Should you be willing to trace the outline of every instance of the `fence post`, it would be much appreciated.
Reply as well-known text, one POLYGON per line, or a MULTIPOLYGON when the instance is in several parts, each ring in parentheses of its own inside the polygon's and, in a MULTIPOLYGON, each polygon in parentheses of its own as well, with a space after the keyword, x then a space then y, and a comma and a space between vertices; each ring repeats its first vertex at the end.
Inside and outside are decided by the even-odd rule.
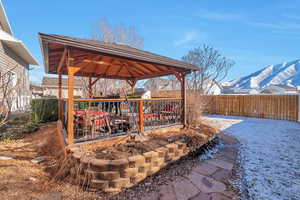
POLYGON ((300 122, 300 93, 298 96, 298 120, 296 121, 300 122))
POLYGON ((144 130, 144 114, 143 107, 144 103, 143 101, 139 101, 139 108, 138 106, 139 110, 138 108, 139 116, 139 126, 140 132, 143 132, 144 130))

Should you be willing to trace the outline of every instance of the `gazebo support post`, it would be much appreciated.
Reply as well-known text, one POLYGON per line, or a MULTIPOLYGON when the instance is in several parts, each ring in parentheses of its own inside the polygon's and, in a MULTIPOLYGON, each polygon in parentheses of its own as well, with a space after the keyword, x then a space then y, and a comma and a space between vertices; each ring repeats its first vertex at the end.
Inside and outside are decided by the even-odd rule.
MULTIPOLYGON (((139 101, 138 104, 138 113, 139 121, 139 125, 138 129, 139 127, 140 132, 143 132, 144 130, 144 113, 143 106, 144 108, 144 103, 143 101, 139 101)), ((132 92, 132 97, 134 94, 134 88, 137 82, 137 80, 126 80, 129 85, 131 86, 132 92)))
MULTIPOLYGON (((68 72, 68 144, 74 144, 74 74, 80 70, 80 68, 79 67, 75 67, 70 65, 70 59, 68 54, 67 66, 68 72)), ((70 52, 67 53, 70 54, 70 52)))
POLYGON ((61 72, 59 72, 58 81, 58 119, 62 121, 62 111, 63 113, 62 109, 63 111, 62 106, 62 76, 61 72))

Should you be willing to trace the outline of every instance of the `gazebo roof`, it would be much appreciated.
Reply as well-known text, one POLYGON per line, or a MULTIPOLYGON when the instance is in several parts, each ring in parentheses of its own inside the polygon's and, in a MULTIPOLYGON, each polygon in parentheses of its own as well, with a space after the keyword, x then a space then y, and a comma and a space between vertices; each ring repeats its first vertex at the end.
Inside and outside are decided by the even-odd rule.
POLYGON ((45 68, 46 73, 57 74, 60 68, 62 75, 67 75, 67 56, 72 66, 80 67, 80 70, 76 74, 76 76, 99 77, 117 79, 137 80, 151 78, 161 76, 170 75, 178 73, 189 73, 192 71, 200 69, 193 65, 170 58, 134 48, 122 44, 108 43, 96 40, 81 39, 57 35, 39 33, 41 46, 43 53, 45 68))

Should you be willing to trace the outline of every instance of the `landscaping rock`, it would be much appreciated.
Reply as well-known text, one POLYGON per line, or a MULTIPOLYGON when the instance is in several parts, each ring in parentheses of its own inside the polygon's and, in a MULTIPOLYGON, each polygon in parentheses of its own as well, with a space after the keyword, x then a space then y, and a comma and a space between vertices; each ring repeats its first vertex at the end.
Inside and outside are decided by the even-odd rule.
POLYGON ((209 164, 205 162, 200 162, 193 168, 193 172, 194 171, 203 175, 209 176, 216 172, 218 168, 214 165, 209 164))
POLYGON ((45 194, 41 196, 39 196, 41 197, 37 199, 40 200, 62 200, 62 193, 60 192, 54 192, 46 194, 45 194))
POLYGON ((44 156, 39 156, 41 157, 37 157, 31 160, 31 162, 37 164, 42 162, 46 160, 45 159, 48 157, 44 156))
POLYGON ((200 189, 201 192, 206 193, 218 192, 222 192, 226 190, 226 186, 222 183, 214 180, 214 179, 204 176, 194 172, 192 172, 188 177, 188 178, 196 187, 200 189))
POLYGON ((4 160, 2 161, 6 160, 10 160, 16 157, 16 155, 6 155, 4 156, 0 156, 0 160, 4 160))
POLYGON ((181 178, 179 179, 173 183, 175 193, 177 198, 175 199, 180 200, 186 200, 194 196, 199 193, 199 189, 198 189, 188 180, 184 178, 181 178))
POLYGON ((216 180, 221 181, 226 179, 230 177, 231 173, 231 171, 225 169, 221 169, 219 170, 212 175, 212 179, 213 178, 216 180))
POLYGON ((170 185, 164 185, 160 187, 159 192, 159 199, 162 200, 172 200, 176 199, 176 195, 174 190, 172 186, 170 185))
POLYGON ((212 159, 207 161, 205 161, 209 164, 214 165, 221 168, 229 170, 232 170, 233 166, 233 163, 218 159, 212 159))
POLYGON ((188 200, 211 200, 211 195, 209 194, 204 193, 200 192, 200 193, 193 197, 188 200))

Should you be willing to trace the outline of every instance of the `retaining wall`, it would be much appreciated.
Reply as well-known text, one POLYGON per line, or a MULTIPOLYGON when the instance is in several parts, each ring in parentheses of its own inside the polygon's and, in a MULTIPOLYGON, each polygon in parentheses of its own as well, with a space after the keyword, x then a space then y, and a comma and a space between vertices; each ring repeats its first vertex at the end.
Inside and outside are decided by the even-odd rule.
POLYGON ((133 186, 143 180, 147 177, 157 172, 168 164, 177 160, 189 153, 189 149, 185 143, 181 142, 174 142, 158 148, 152 151, 147 152, 140 155, 131 156, 123 159, 113 160, 107 160, 97 159, 94 157, 88 155, 78 147, 71 148, 70 152, 72 156, 72 167, 70 170, 73 182, 77 184, 85 185, 91 188, 99 189, 105 192, 114 193, 120 192, 124 188, 128 188, 133 186))

